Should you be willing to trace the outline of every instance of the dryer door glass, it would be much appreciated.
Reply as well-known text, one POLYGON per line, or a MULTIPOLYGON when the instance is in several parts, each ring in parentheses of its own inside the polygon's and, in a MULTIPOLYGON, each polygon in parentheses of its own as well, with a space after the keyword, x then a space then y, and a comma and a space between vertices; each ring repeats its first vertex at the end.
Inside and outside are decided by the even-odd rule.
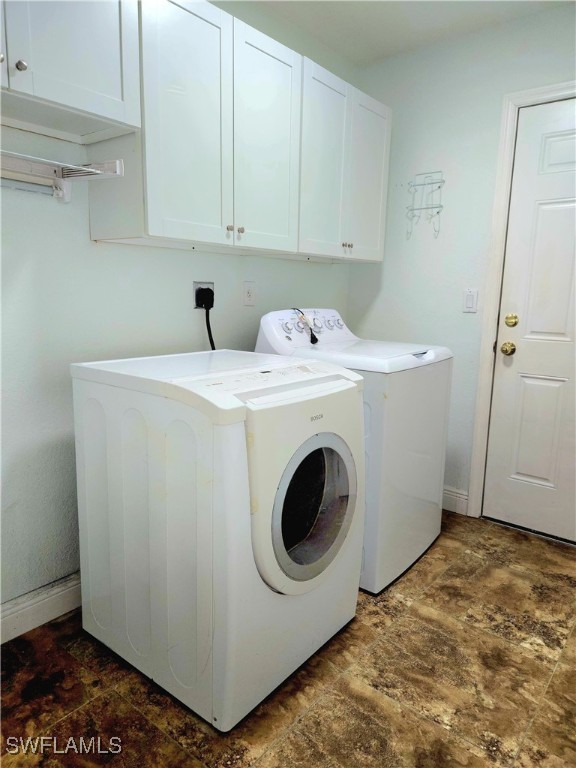
POLYGON ((276 558, 281 568, 289 577, 301 581, 313 578, 323 571, 335 557, 345 540, 354 514, 356 494, 356 471, 350 450, 342 439, 331 433, 325 433, 311 437, 297 450, 285 470, 276 495, 272 521, 273 545, 276 558))

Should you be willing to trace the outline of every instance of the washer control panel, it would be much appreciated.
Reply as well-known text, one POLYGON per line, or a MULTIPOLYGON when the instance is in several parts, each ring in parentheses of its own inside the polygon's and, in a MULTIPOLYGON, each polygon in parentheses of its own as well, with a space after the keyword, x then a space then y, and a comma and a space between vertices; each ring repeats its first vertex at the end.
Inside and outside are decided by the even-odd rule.
POLYGON ((263 316, 261 320, 257 346, 259 350, 265 349, 279 353, 290 354, 297 348, 315 346, 312 342, 312 331, 317 340, 318 348, 328 343, 352 341, 357 338, 347 327, 338 311, 334 309, 309 308, 301 310, 289 309, 271 312, 263 316))

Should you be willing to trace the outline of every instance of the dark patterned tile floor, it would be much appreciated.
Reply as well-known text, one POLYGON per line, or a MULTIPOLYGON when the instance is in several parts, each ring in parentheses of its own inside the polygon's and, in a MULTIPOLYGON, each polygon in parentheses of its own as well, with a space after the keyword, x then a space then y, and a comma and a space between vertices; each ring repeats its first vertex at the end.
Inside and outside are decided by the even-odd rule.
POLYGON ((2 646, 2 764, 9 768, 93 768, 365 768, 576 768, 576 548, 487 522, 445 513, 440 537, 414 567, 378 596, 360 592, 357 617, 229 733, 221 734, 82 630, 79 610, 65 615, 2 646))

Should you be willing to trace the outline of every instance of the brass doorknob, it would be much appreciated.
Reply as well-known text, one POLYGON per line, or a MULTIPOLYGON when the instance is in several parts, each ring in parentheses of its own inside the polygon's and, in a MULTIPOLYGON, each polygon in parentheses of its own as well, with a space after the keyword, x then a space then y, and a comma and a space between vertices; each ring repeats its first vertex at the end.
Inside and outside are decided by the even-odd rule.
POLYGON ((516 351, 516 345, 512 342, 504 342, 501 347, 501 351, 504 355, 509 356, 513 355, 516 351))
POLYGON ((505 324, 509 327, 514 327, 518 325, 519 319, 518 315, 514 313, 510 313, 505 316, 505 324))

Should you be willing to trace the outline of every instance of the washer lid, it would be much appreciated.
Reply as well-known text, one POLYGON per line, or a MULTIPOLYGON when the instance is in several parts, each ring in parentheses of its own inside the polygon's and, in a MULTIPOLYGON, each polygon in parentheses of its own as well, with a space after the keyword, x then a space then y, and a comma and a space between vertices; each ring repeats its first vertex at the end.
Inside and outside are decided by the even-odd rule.
POLYGON ((371 340, 362 340, 330 342, 319 339, 318 343, 309 347, 298 347, 297 356, 333 362, 344 367, 362 371, 392 373, 414 368, 452 358, 452 352, 445 347, 406 343, 371 340))
POLYGON ((352 387, 363 384, 360 376, 337 365, 332 361, 325 362, 311 361, 272 355, 225 350, 78 364, 71 365, 71 377, 151 394, 186 403, 206 414, 214 424, 228 424, 245 420, 247 407, 269 407, 283 399, 292 398, 306 399, 343 386, 352 387))

